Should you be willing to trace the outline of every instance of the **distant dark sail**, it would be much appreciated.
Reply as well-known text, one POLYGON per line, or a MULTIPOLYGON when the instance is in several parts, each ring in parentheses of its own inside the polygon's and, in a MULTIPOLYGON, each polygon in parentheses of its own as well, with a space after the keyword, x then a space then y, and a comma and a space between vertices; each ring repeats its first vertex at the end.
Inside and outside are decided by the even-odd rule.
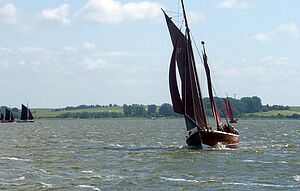
POLYGON ((4 120, 7 121, 13 121, 14 119, 13 115, 11 111, 9 109, 5 108, 5 115, 4 120))
POLYGON ((2 114, 0 114, 0 119, 1 121, 4 120, 4 115, 2 114))
POLYGON ((34 118, 29 108, 28 111, 28 118, 29 120, 33 120, 34 118))
POLYGON ((226 107, 227 114, 231 122, 233 122, 234 121, 233 116, 233 114, 231 106, 229 100, 226 98, 224 98, 225 107, 226 107))
POLYGON ((195 123, 199 128, 203 129, 207 126, 207 122, 204 110, 204 105, 203 103, 197 74, 194 57, 192 48, 191 43, 187 38, 178 28, 172 21, 168 15, 164 13, 173 45, 174 49, 173 50, 170 66, 169 77, 170 89, 173 106, 174 111, 180 114, 184 114, 186 119, 187 130, 195 128, 195 123), (181 98, 179 92, 176 77, 176 62, 179 71, 181 82, 181 98), (192 119, 193 123, 190 122, 192 119))
POLYGON ((21 114, 20 120, 30 120, 34 119, 32 114, 29 108, 28 108, 24 105, 22 103, 21 114))
MULTIPOLYGON (((208 89, 209 97, 213 114, 217 124, 217 126, 221 126, 222 125, 222 121, 220 116, 218 110, 216 103, 213 96, 212 85, 210 71, 207 61, 207 56, 204 50, 203 56, 204 66, 207 78, 208 89)), ((203 43, 204 45, 204 42, 203 43)))
POLYGON ((28 111, 27 107, 22 104, 21 112, 21 116, 20 119, 23 120, 27 120, 28 118, 28 111))

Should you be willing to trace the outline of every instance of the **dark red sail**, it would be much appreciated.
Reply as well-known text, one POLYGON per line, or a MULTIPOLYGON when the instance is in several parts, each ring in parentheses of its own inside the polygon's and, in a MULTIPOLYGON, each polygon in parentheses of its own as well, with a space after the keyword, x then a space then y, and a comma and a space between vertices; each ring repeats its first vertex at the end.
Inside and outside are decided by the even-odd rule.
POLYGON ((226 109, 227 114, 231 122, 233 122, 234 121, 233 116, 233 114, 231 106, 229 100, 226 98, 224 98, 224 101, 226 109))
MULTIPOLYGON (((169 71, 169 83, 170 91, 172 102, 174 112, 181 114, 184 114, 184 109, 183 105, 178 88, 177 80, 176 75, 176 65, 177 53, 178 49, 177 46, 175 46, 172 54, 169 71)), ((176 44, 178 44, 177 42, 176 44)))
POLYGON ((173 108, 175 112, 186 115, 190 119, 186 119, 186 124, 188 130, 195 128, 195 123, 199 128, 203 129, 207 126, 207 122, 204 110, 204 106, 200 90, 194 58, 194 57, 190 40, 183 34, 167 15, 168 14, 164 13, 174 48, 171 60, 169 75, 169 79, 171 95, 172 100, 173 104, 173 108), (176 77, 176 62, 180 76, 182 89, 181 92, 181 98, 179 93, 178 88, 176 77), (189 123, 190 120, 194 120, 194 123, 189 123))

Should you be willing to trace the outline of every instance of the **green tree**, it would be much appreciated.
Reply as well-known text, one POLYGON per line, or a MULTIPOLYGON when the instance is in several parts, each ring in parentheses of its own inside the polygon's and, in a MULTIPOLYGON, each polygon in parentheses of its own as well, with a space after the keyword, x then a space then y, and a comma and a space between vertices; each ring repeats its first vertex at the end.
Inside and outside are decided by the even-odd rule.
POLYGON ((252 113, 262 111, 262 106, 261 99, 259 97, 255 96, 251 97, 245 97, 241 98, 241 101, 245 104, 246 108, 246 112, 248 113, 252 113))
POLYGON ((158 113, 157 110, 157 106, 154 104, 150 104, 152 105, 148 105, 147 113, 149 115, 147 116, 156 117, 158 113))
POLYGON ((168 104, 169 103, 165 103, 161 105, 159 109, 159 115, 164 117, 168 117, 175 116, 177 115, 174 113, 172 105, 168 104))
POLYGON ((124 104, 123 107, 123 112, 125 117, 128 117, 132 116, 133 111, 132 110, 132 106, 124 104))

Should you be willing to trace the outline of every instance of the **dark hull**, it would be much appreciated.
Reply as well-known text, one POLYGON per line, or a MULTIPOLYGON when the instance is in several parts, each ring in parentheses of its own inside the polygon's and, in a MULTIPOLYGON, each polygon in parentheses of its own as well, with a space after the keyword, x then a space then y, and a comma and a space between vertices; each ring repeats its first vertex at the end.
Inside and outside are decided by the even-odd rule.
POLYGON ((17 123, 31 123, 35 121, 33 120, 21 120, 17 121, 17 123))
POLYGON ((212 147, 217 145, 220 143, 225 145, 230 148, 236 148, 239 144, 239 135, 224 132, 215 130, 205 130, 200 132, 201 137, 201 140, 200 141, 200 137, 198 132, 195 133, 187 138, 186 142, 189 147, 200 147, 201 149, 201 142, 202 139, 202 144, 204 144, 212 147))
POLYGON ((7 121, 8 120, 4 121, 0 121, 0 123, 14 123, 15 121, 16 120, 11 120, 7 121))

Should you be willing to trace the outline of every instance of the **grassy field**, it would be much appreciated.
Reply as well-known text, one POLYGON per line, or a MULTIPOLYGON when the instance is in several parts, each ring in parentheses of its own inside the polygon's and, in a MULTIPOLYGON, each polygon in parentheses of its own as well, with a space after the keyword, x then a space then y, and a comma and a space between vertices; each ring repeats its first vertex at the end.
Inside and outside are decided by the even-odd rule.
POLYGON ((54 109, 44 108, 37 108, 31 109, 32 112, 35 118, 56 118, 60 116, 61 114, 69 112, 73 113, 90 112, 90 113, 95 112, 123 112, 123 108, 121 107, 100 107, 102 108, 97 108, 79 109, 63 111, 54 111, 54 109))
MULTIPOLYGON (((121 106, 117 107, 106 107, 96 108, 80 109, 70 110, 64 111, 66 110, 58 111, 54 111, 54 109, 44 108, 39 108, 31 109, 32 112, 35 118, 57 118, 64 113, 69 113, 67 112, 74 113, 78 113, 87 112, 91 113, 96 112, 123 112, 123 108, 121 106)), ((289 110, 276 110, 265 112, 259 112, 250 114, 246 114, 246 116, 262 117, 266 117, 268 118, 280 116, 280 115, 285 117, 288 116, 293 116, 291 115, 296 114, 300 115, 300 106, 294 106, 289 108, 291 109, 289 110)))
POLYGON ((290 110, 293 111, 300 112, 300 106, 290 106, 290 110))
POLYGON ((251 114, 252 115, 259 117, 275 117, 279 115, 284 116, 293 116, 291 115, 296 114, 300 115, 300 109, 299 111, 289 110, 272 110, 274 111, 263 112, 259 112, 251 114))

